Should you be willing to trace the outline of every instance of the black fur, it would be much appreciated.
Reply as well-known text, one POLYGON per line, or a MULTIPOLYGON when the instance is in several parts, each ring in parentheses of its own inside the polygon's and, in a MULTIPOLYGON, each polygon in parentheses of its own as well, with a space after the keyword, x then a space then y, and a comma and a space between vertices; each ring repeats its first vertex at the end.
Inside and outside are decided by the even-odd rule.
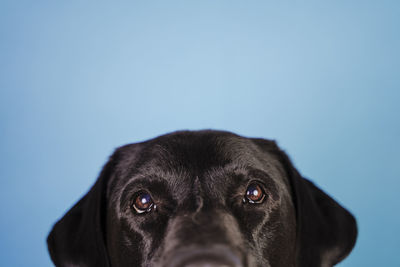
POLYGON ((356 222, 352 215, 331 198, 299 174, 285 153, 281 151, 273 141, 240 137, 229 132, 211 131, 185 131, 168 134, 142 143, 127 145, 117 149, 103 169, 94 186, 63 218, 56 223, 47 240, 51 257, 56 266, 149 266, 172 267, 195 266, 246 266, 297 267, 332 266, 346 257, 354 246, 357 234, 356 222), (134 195, 142 189, 150 193, 157 209, 144 214, 136 214, 132 207, 134 195), (261 204, 251 204, 242 202, 247 187, 253 180, 262 185, 266 198, 261 204))

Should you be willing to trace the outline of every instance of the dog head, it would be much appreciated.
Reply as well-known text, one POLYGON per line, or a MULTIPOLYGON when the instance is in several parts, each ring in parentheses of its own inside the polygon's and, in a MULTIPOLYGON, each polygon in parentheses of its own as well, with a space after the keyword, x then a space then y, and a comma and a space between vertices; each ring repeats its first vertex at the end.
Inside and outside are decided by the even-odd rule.
POLYGON ((331 198, 299 174, 285 153, 281 151, 273 141, 240 137, 231 133, 214 131, 185 131, 165 135, 145 142, 123 146, 114 152, 91 190, 56 223, 47 240, 51 257, 56 266, 147 266, 163 267, 206 266, 251 267, 256 266, 332 266, 346 257, 354 245, 357 233, 356 222, 352 215, 331 198))

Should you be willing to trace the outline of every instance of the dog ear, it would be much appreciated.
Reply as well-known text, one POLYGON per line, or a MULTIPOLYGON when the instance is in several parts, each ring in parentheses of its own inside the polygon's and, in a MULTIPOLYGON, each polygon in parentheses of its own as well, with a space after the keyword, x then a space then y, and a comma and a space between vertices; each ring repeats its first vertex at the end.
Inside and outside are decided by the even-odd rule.
POLYGON ((276 156, 286 170, 291 186, 293 201, 296 209, 297 233, 297 255, 299 266, 306 267, 322 266, 326 267, 335 265, 346 257, 354 247, 357 235, 357 227, 355 218, 344 208, 310 181, 302 177, 294 167, 286 153, 280 150, 276 143, 271 141, 261 141, 257 138, 256 142, 263 147, 263 149, 276 156))
POLYGON ((108 179, 112 173, 114 168, 112 157, 104 167, 99 177, 88 193, 73 206, 54 226, 47 239, 48 249, 52 260, 56 266, 96 266, 101 267, 109 266, 109 262, 108 255, 105 244, 105 219, 106 205, 105 201, 106 197, 106 184, 108 179))
POLYGON ((343 260, 351 251, 355 244, 357 236, 357 227, 355 218, 349 212, 333 199, 307 179, 303 178, 292 165, 292 170, 291 181, 295 196, 295 202, 297 213, 298 231, 300 235, 298 239, 299 259, 303 266, 332 266, 343 260))

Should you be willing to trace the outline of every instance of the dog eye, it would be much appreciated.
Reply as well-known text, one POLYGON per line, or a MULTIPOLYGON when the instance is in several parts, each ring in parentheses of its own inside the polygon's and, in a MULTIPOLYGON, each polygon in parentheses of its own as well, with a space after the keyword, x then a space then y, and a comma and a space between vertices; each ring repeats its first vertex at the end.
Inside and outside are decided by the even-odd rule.
POLYGON ((136 194, 133 205, 132 205, 136 213, 140 214, 154 210, 156 207, 149 193, 148 193, 144 191, 141 191, 136 194))
POLYGON ((253 204, 258 204, 263 202, 265 198, 265 194, 260 185, 256 183, 251 183, 247 188, 243 202, 245 203, 247 202, 253 204))

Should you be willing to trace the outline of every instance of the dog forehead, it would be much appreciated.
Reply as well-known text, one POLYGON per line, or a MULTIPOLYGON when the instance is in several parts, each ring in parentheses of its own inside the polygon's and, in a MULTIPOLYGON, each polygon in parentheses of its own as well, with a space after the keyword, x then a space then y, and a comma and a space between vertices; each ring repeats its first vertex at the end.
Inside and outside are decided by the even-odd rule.
POLYGON ((168 170, 186 170, 192 173, 191 175, 202 176, 203 173, 213 168, 234 164, 239 165, 253 166, 259 164, 258 155, 258 151, 255 145, 250 139, 238 136, 228 132, 206 131, 199 131, 197 132, 178 132, 160 137, 150 141, 146 148, 147 148, 148 159, 151 166, 159 166, 168 170))
POLYGON ((251 139, 239 136, 229 132, 213 131, 184 131, 167 134, 145 142, 125 146, 118 149, 114 156, 117 160, 117 166, 118 177, 124 177, 129 179, 134 177, 153 174, 159 176, 174 178, 181 180, 183 176, 192 177, 202 177, 214 169, 227 168, 244 168, 249 167, 259 169, 275 169, 272 166, 273 157, 267 153, 262 152, 259 147, 251 139))

